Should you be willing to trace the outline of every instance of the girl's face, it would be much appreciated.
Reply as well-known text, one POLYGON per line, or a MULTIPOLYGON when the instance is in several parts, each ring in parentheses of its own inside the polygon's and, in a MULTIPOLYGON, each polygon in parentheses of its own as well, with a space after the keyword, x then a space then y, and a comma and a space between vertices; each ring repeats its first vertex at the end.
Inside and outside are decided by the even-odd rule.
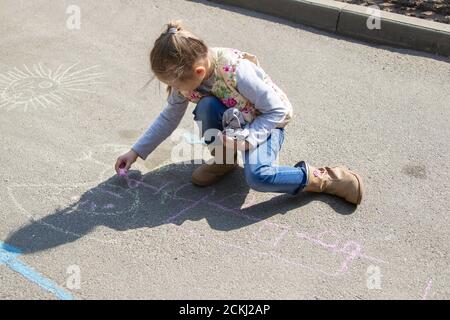
POLYGON ((196 73, 192 79, 188 80, 178 81, 180 80, 165 81, 161 81, 163 82, 175 89, 182 91, 192 91, 196 89, 200 85, 203 80, 204 76, 198 75, 196 73))
POLYGON ((194 66, 193 75, 191 79, 182 81, 176 80, 158 79, 162 82, 168 85, 177 90, 184 91, 192 91, 199 87, 206 76, 210 77, 212 70, 211 62, 207 59, 199 63, 194 66))

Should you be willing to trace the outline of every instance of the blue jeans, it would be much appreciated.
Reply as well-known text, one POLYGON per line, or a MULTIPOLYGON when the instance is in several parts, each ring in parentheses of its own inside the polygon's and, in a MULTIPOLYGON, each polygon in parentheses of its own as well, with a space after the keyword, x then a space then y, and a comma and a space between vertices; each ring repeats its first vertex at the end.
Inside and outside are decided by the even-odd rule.
MULTIPOLYGON (((257 191, 263 192, 286 193, 294 195, 304 187, 306 183, 306 171, 304 167, 282 166, 277 166, 273 164, 283 144, 285 131, 284 128, 278 128, 273 130, 268 138, 254 149, 245 151, 243 155, 245 179, 249 187, 257 191)), ((227 108, 219 99, 214 96, 207 96, 200 99, 193 112, 195 121, 201 121, 201 133, 203 137, 206 130, 213 128, 221 131, 223 130, 222 121, 223 114, 227 108)), ((214 142, 214 136, 206 142, 208 144, 214 142)))

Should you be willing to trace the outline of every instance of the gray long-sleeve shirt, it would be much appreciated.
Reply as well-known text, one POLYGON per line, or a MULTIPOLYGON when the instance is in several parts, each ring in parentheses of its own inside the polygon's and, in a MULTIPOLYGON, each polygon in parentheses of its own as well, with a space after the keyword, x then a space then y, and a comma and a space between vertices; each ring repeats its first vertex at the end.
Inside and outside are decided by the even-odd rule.
MULTIPOLYGON (((262 113, 246 126, 250 133, 246 140, 254 147, 265 141, 270 133, 285 116, 288 112, 289 108, 281 99, 271 86, 267 84, 264 80, 265 73, 263 69, 252 62, 242 58, 236 69, 237 90, 255 106, 262 113)), ((143 159, 146 159, 149 154, 170 135, 176 129, 187 110, 189 100, 180 94, 175 90, 172 91, 163 110, 145 132, 131 148, 143 159)), ((209 78, 204 80, 196 90, 202 93, 210 93, 213 85, 214 75, 209 78)))

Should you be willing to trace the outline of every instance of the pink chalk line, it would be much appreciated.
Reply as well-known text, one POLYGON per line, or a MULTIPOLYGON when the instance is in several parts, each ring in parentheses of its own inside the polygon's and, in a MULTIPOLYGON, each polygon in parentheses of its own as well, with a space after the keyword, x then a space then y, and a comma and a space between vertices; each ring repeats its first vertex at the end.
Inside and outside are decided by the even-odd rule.
MULTIPOLYGON (((380 259, 372 257, 362 254, 362 245, 355 241, 349 239, 339 250, 337 242, 333 244, 326 243, 321 239, 323 235, 331 233, 336 236, 336 233, 328 230, 322 232, 316 237, 312 237, 304 233, 294 231, 298 237, 320 246, 334 253, 340 253, 344 255, 345 259, 342 263, 340 269, 335 273, 330 273, 296 262, 292 262, 285 258, 274 253, 264 252, 248 249, 219 240, 214 237, 207 237, 207 238, 234 248, 238 248, 241 250, 255 254, 267 256, 268 255, 291 264, 298 265, 313 270, 318 271, 326 275, 335 276, 346 273, 351 262, 359 258, 363 258, 380 263, 387 263, 380 259)), ((282 229, 280 235, 276 237, 272 244, 275 248, 281 240, 289 231, 293 231, 291 226, 278 224, 273 222, 269 222, 263 219, 248 215, 243 213, 241 209, 227 207, 221 204, 225 199, 238 194, 229 195, 216 202, 207 199, 215 193, 215 189, 209 194, 197 200, 188 199, 177 195, 184 187, 191 186, 190 182, 177 187, 172 195, 173 199, 180 200, 187 202, 191 202, 191 204, 181 210, 170 215, 164 222, 168 223, 190 210, 201 204, 212 205, 224 211, 240 217, 248 219, 254 222, 262 222, 264 225, 260 227, 260 231, 265 226, 273 226, 282 229)), ((140 186, 154 190, 155 195, 171 182, 164 184, 163 187, 156 187, 148 183, 127 177, 125 177, 130 188, 136 188, 140 186)), ((205 236, 198 235, 192 230, 179 226, 190 234, 205 238, 205 236)))
POLYGON ((426 300, 429 293, 431 289, 432 285, 432 279, 430 279, 424 291, 424 293, 422 297, 422 300, 426 300))

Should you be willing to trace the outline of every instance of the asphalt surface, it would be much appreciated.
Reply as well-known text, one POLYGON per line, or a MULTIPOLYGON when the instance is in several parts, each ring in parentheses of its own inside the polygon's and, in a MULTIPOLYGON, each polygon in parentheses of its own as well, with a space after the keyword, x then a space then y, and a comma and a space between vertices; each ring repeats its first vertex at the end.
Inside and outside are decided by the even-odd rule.
MULTIPOLYGON (((202 1, 3 1, 0 7, 0 235, 0 299, 124 299, 128 298, 147 299, 231 299, 450 299, 449 150, 450 60, 420 52, 366 44, 248 11, 202 1), (296 196, 257 192, 247 188, 241 168, 213 187, 202 189, 190 185, 190 173, 197 165, 172 161, 171 150, 178 143, 167 140, 145 161, 138 160, 128 180, 116 176, 113 167, 116 157, 127 150, 164 107, 165 87, 155 82, 143 88, 149 77, 148 52, 165 23, 174 18, 184 19, 193 32, 204 38, 210 46, 234 47, 257 55, 263 68, 287 94, 294 107, 294 119, 287 128, 279 163, 293 164, 303 159, 318 167, 345 164, 362 175, 367 189, 362 204, 356 207, 332 196, 306 193, 296 196), (67 28, 67 21, 73 14, 68 5, 79 5, 81 16, 80 30, 67 28)), ((194 126, 191 104, 179 128, 189 130, 194 126)))

